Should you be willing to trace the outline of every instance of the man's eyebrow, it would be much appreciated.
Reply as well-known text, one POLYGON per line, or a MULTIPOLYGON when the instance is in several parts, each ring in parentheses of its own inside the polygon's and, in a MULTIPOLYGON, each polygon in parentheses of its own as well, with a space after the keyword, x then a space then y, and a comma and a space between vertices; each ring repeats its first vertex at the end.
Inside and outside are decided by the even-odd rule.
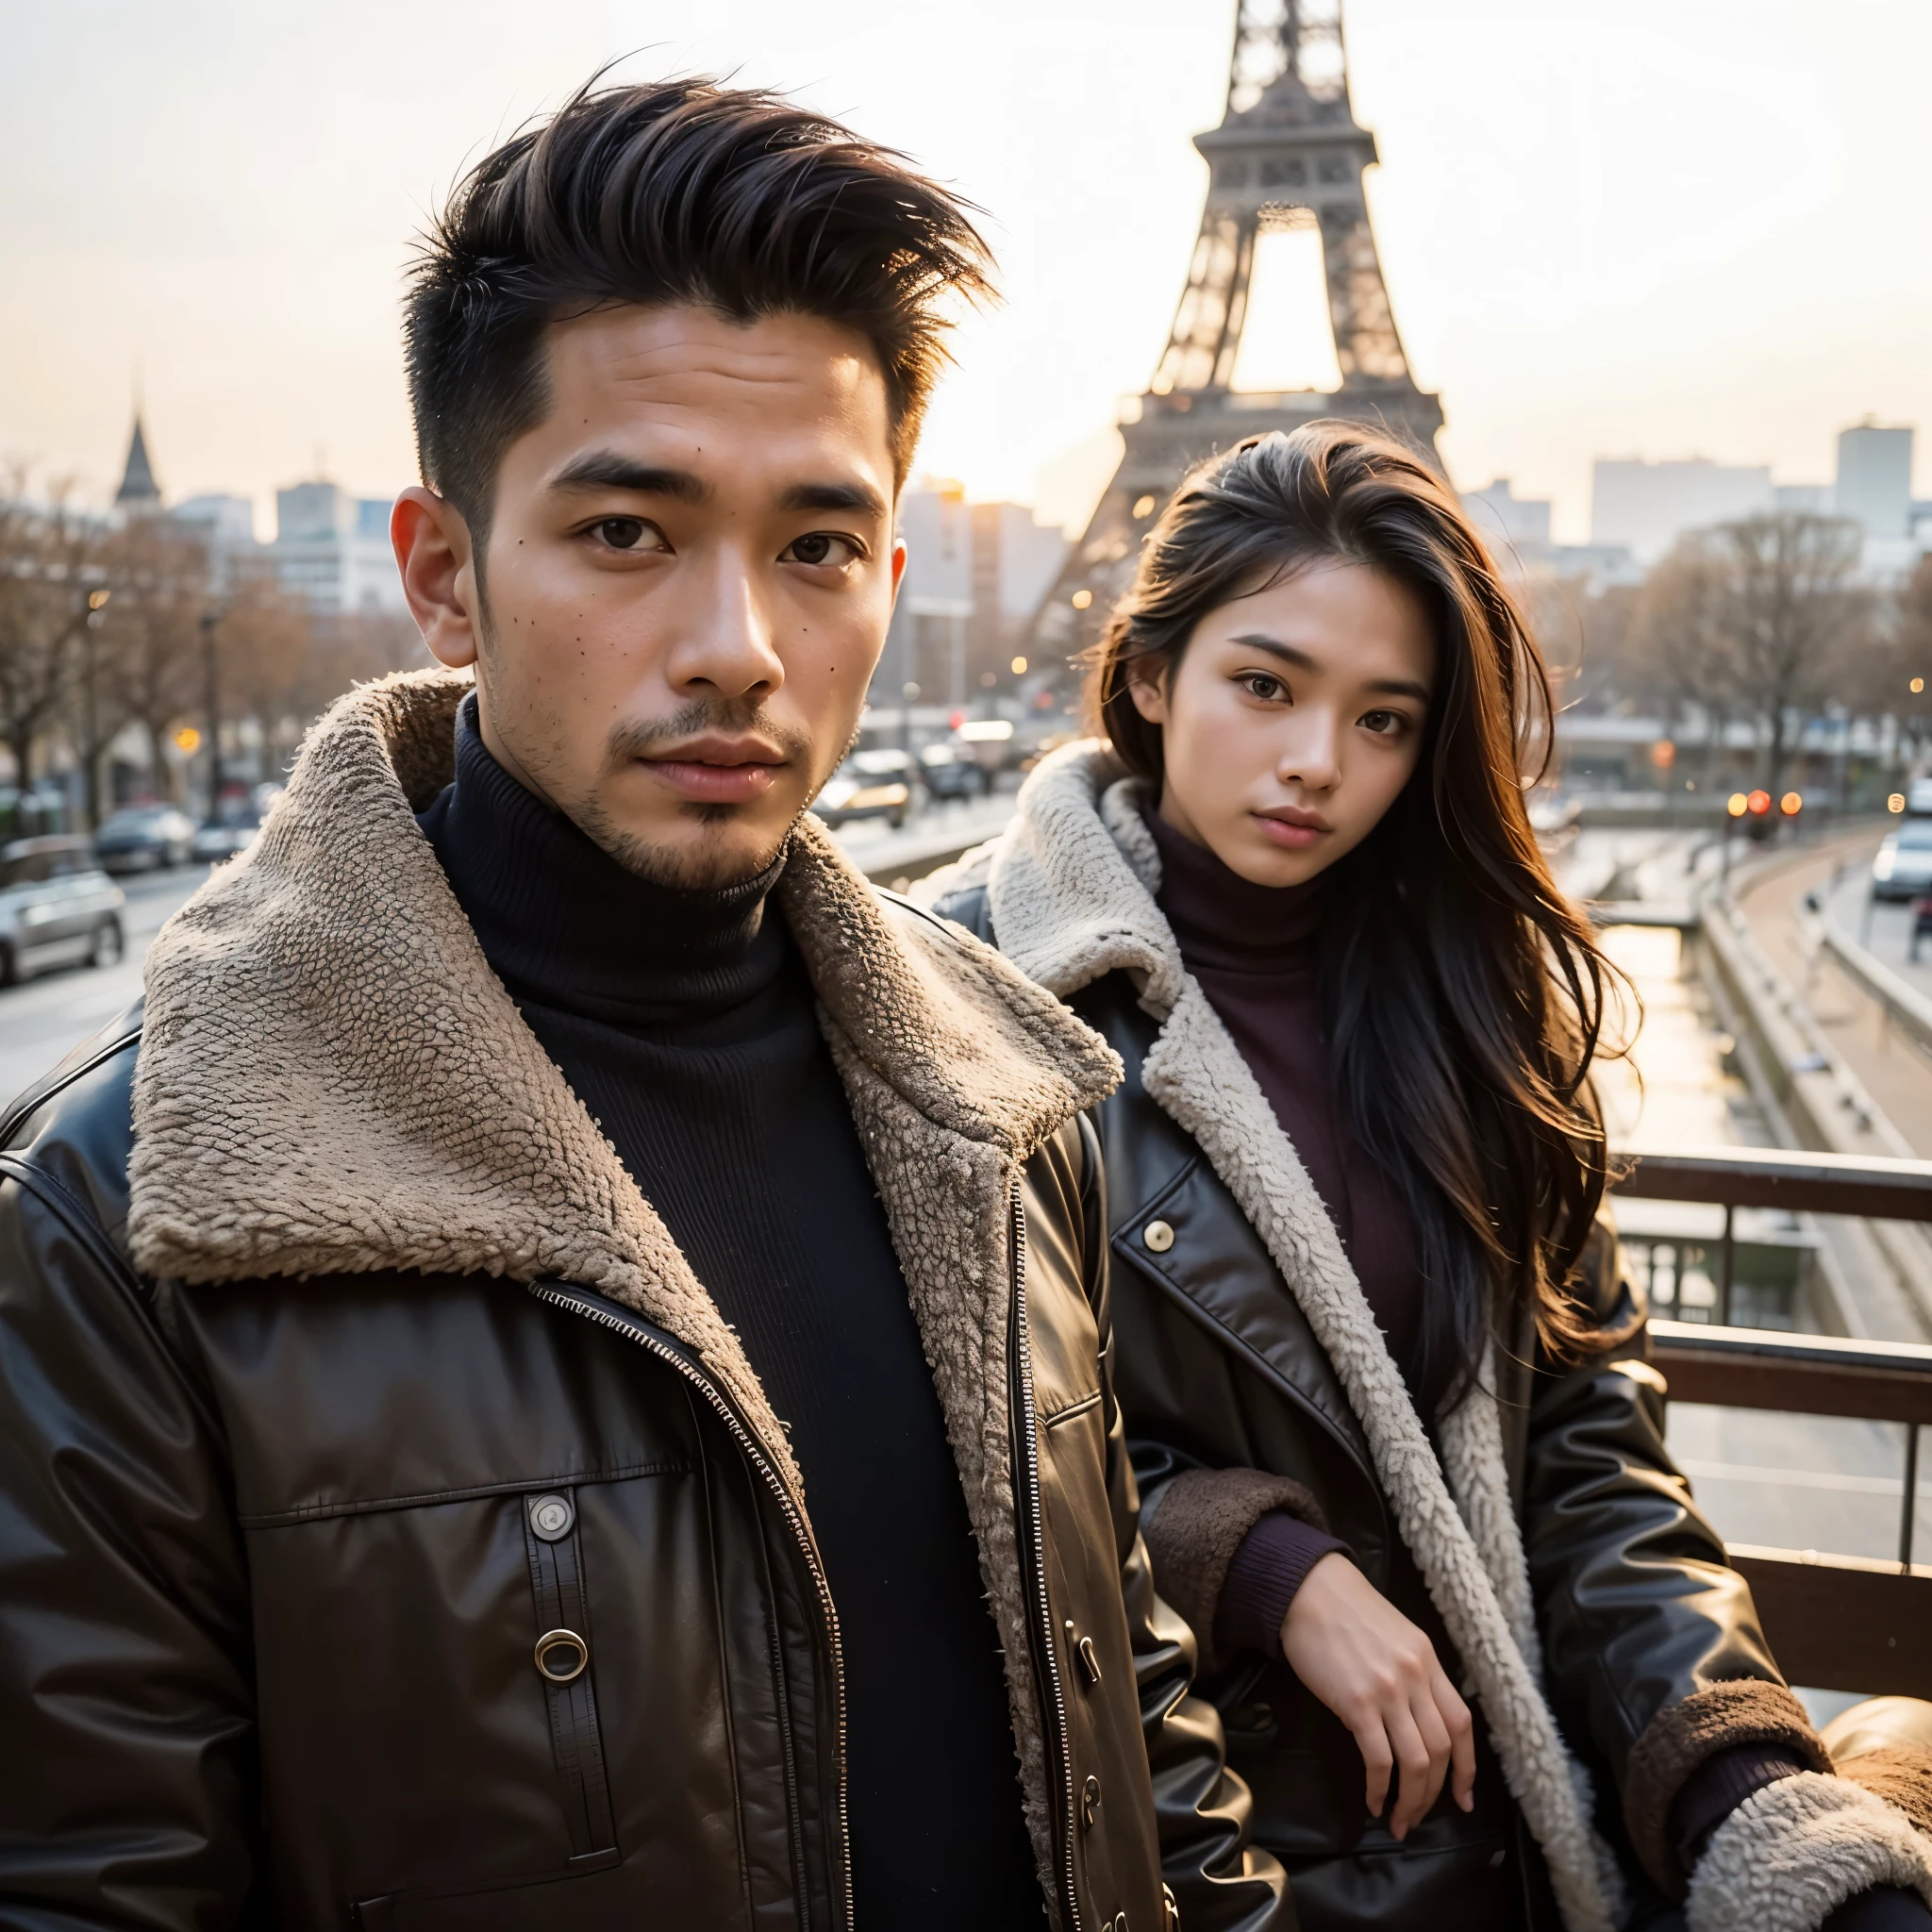
MULTIPOLYGON (((1234 643, 1258 650, 1295 669, 1315 673, 1321 668, 1313 658, 1295 647, 1260 634, 1245 634, 1229 640, 1234 643)), ((1391 678, 1370 680, 1365 689, 1380 694, 1408 696, 1425 705, 1431 701, 1431 693, 1427 686, 1416 680, 1391 678)))
POLYGON ((887 506, 877 492, 868 486, 860 484, 823 482, 803 482, 791 485, 780 497, 778 508, 786 511, 808 510, 855 511, 883 520, 887 514, 887 506))
POLYGON ((598 451, 574 458, 551 478, 550 488, 566 491, 619 490, 636 493, 666 496, 685 504, 700 504, 709 493, 708 486, 695 474, 665 466, 647 464, 613 452, 598 451))

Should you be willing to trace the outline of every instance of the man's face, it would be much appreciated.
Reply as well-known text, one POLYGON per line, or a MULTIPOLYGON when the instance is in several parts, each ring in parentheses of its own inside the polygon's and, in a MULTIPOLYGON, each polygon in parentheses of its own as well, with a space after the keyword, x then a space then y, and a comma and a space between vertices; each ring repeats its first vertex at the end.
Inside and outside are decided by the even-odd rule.
MULTIPOLYGON (((904 555, 892 536, 893 473, 884 377, 863 338, 825 320, 786 315, 741 325, 703 308, 623 307, 559 323, 546 332, 549 415, 504 454, 479 579, 459 519, 450 548, 449 599, 468 617, 424 624, 432 650, 448 663, 476 662, 482 737, 500 763, 634 871, 667 883, 712 888, 751 876, 765 867, 849 746, 886 633, 904 555)), ((405 504, 395 525, 407 581, 412 576, 405 504)))

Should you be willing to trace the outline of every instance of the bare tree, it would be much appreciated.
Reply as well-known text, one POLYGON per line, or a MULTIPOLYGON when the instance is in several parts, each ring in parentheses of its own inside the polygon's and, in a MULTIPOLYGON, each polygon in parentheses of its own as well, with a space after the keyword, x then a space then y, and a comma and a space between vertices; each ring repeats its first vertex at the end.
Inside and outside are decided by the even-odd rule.
POLYGON ((214 591, 208 545, 199 534, 160 519, 142 519, 118 533, 108 548, 113 597, 103 612, 102 641, 108 646, 105 675, 112 692, 96 703, 100 709, 101 750, 130 723, 139 725, 147 741, 150 773, 158 794, 170 795, 174 788, 167 748, 171 729, 195 707, 202 618, 210 608, 214 591))
POLYGON ((75 507, 71 483, 55 483, 36 501, 25 467, 15 465, 0 481, 0 741, 11 756, 16 785, 25 795, 34 780, 36 749, 57 720, 75 669, 76 642, 84 633, 90 614, 89 596, 101 583, 102 524, 75 507))
POLYGON ((1774 792, 1782 780, 1793 716, 1822 708, 1836 662, 1861 642, 1871 603, 1855 581, 1862 542, 1856 524, 1799 512, 1754 517, 1720 526, 1712 534, 1713 547, 1726 573, 1720 622, 1736 666, 1741 697, 1766 724, 1764 785, 1774 792))
POLYGON ((1708 791, 1720 780, 1724 729, 1744 704, 1740 664, 1730 623, 1734 588, 1724 558, 1706 533, 1685 537, 1652 571, 1635 598, 1625 651, 1632 678, 1664 712, 1667 728, 1674 731, 1692 709, 1701 714, 1706 732, 1701 781, 1708 791))

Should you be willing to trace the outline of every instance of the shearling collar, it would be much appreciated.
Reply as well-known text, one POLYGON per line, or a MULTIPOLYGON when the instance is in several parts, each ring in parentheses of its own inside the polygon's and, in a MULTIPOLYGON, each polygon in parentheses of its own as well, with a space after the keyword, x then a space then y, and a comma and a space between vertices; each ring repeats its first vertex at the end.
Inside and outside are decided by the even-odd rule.
POLYGON ((1134 975, 1142 1005, 1162 1025, 1141 1069, 1145 1092, 1191 1135, 1259 1235, 1335 1370, 1367 1441, 1385 1496, 1474 1685, 1510 1786, 1543 1850, 1571 1932, 1606 1932, 1622 1916, 1621 1879, 1590 1822, 1586 1775, 1569 1753, 1541 1688, 1541 1665, 1521 1531, 1511 1505, 1491 1372, 1439 1425, 1440 1463, 1328 1214, 1254 1076, 1183 958, 1158 903, 1159 855, 1141 811, 1142 794, 1104 744, 1069 745, 1041 763, 1022 790, 1014 821, 977 861, 965 861, 945 886, 983 879, 997 942, 1031 976, 1064 997, 1115 970, 1134 975))
MULTIPOLYGON (((491 973, 414 816, 451 778, 455 710, 471 686, 466 676, 434 671, 394 676, 354 690, 312 730, 284 795, 249 855, 219 870, 162 932, 148 958, 146 1027, 135 1084, 129 1242, 142 1271, 195 1282, 273 1275, 320 1276, 391 1269, 568 1279, 630 1304, 691 1347, 720 1374, 795 1483, 787 1449, 740 1348, 662 1224, 491 973)), ((833 1029, 869 1077, 940 1129, 1015 1162, 1114 1083, 1118 1065, 1103 1043, 1002 960, 922 916, 883 902, 810 817, 800 825, 779 895, 833 1029)))

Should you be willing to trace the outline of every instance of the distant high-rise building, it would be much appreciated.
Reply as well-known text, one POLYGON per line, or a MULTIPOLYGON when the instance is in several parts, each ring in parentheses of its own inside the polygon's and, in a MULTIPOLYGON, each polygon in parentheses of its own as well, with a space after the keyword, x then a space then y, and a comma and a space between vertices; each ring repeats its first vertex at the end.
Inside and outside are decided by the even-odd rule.
POLYGON ((1542 549, 1550 545, 1552 504, 1549 500, 1516 498, 1509 478, 1497 478, 1482 490, 1463 492, 1462 502, 1484 533, 1518 550, 1542 549))
POLYGON ((1598 459, 1593 466, 1591 543, 1625 545, 1641 564, 1661 558, 1685 532, 1771 511, 1775 504, 1769 466, 1725 466, 1704 458, 1678 461, 1659 461, 1598 459))
POLYGON ((905 683, 917 683, 922 702, 958 709, 993 686, 1011 681, 1011 659, 1025 653, 1033 618, 1065 558, 1068 540, 1058 528, 1039 525, 1031 508, 1010 503, 969 504, 960 483, 924 478, 901 494, 897 529, 908 551, 905 576, 874 685, 877 703, 896 704, 905 683))
POLYGON ((365 611, 407 613, 408 606, 388 535, 390 499, 358 499, 333 482, 318 479, 277 491, 277 533, 269 552, 282 584, 302 595, 318 611, 344 614, 365 611))
POLYGON ((1774 509, 1780 514, 1800 514, 1827 517, 1835 514, 1834 488, 1828 484, 1790 484, 1774 486, 1774 509))
POLYGON ((142 419, 137 411, 122 480, 114 500, 115 507, 125 512, 142 514, 159 510, 162 497, 148 456, 142 419))
POLYGON ((250 498, 225 493, 204 493, 184 500, 168 512, 173 522, 205 531, 212 548, 218 553, 238 553, 255 548, 254 506, 250 498))
POLYGON ((1838 441, 1838 471, 1834 497, 1837 514, 1859 523, 1870 539, 1887 542, 1904 540, 1909 535, 1912 517, 1911 477, 1914 430, 1906 426, 1880 426, 1869 421, 1840 432, 1838 441))

